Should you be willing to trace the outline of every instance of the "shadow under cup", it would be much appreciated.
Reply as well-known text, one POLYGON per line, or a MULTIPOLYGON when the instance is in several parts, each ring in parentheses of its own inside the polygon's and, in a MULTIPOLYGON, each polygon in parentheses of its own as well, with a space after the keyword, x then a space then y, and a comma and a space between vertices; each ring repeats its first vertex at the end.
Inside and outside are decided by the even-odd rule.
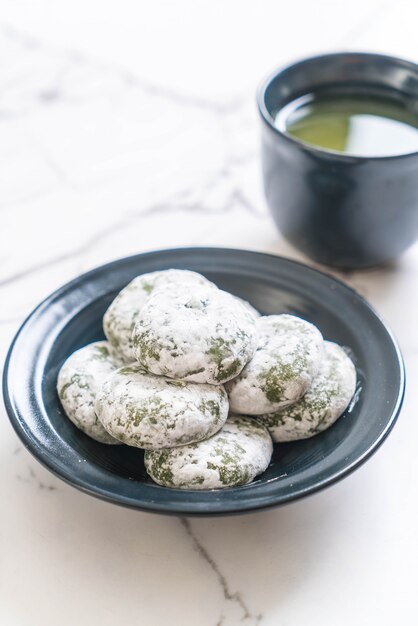
POLYGON ((258 90, 258 105, 262 120, 262 158, 264 187, 268 204, 279 230, 292 244, 314 260, 324 264, 348 268, 368 267, 393 260, 408 248, 418 237, 418 152, 386 157, 352 156, 315 147, 297 140, 275 127, 274 119, 277 112, 295 99, 323 88, 337 88, 379 95, 383 91, 395 98, 418 103, 418 65, 404 60, 381 55, 361 53, 339 53, 310 58, 275 72, 258 90))

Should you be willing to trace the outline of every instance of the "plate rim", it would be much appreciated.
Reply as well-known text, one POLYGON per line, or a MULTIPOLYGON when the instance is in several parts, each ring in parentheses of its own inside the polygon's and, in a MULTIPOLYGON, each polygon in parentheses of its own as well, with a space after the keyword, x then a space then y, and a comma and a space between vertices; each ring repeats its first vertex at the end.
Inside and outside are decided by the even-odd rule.
MULTIPOLYGON (((341 280, 326 272, 297 260, 279 255, 246 249, 211 246, 193 246, 187 247, 164 248, 126 256, 97 266, 77 276, 56 289, 42 300, 26 317, 17 330, 8 350, 4 364, 2 382, 4 404, 11 425, 26 449, 47 469, 66 483, 87 494, 110 503, 132 509, 150 513, 207 517, 249 513, 282 506, 314 494, 338 482, 363 465, 380 447, 393 429, 399 415, 405 395, 406 377, 404 361, 396 337, 377 311, 361 294, 341 280), (185 506, 171 505, 163 499, 159 502, 133 502, 131 498, 118 494, 110 494, 102 488, 89 486, 75 474, 66 474, 57 467, 50 452, 45 450, 33 435, 31 430, 24 428, 25 421, 14 404, 9 388, 10 364, 17 343, 23 331, 39 313, 41 309, 75 287, 87 281, 90 277, 125 264, 146 258, 158 257, 162 254, 187 254, 214 253, 224 254, 258 256, 270 262, 288 264, 317 275, 339 285, 343 289, 352 294, 369 310, 378 321, 390 340, 396 357, 396 364, 399 376, 399 384, 395 403, 392 411, 379 435, 367 449, 349 464, 333 474, 318 481, 313 485, 269 501, 256 504, 235 502, 229 508, 224 501, 219 510, 199 510, 185 499, 185 506)), ((166 489, 157 485, 152 485, 153 488, 166 489)), ((186 493, 191 493, 186 490, 174 490, 186 493)))

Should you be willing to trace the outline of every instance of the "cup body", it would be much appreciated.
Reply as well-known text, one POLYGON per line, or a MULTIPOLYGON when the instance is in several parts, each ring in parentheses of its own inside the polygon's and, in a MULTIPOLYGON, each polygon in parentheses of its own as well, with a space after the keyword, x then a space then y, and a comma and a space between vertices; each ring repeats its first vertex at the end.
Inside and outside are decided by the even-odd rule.
POLYGON ((418 66, 407 61, 382 55, 359 53, 339 53, 313 57, 279 70, 262 85, 258 93, 258 103, 262 121, 262 160, 264 187, 267 201, 278 228, 291 243, 314 260, 324 264, 348 268, 367 267, 394 260, 418 238, 418 153, 384 157, 355 157, 311 146, 291 137, 274 126, 274 113, 296 98, 328 86, 364 90, 371 93, 387 89, 398 98, 409 98, 418 107, 418 66))

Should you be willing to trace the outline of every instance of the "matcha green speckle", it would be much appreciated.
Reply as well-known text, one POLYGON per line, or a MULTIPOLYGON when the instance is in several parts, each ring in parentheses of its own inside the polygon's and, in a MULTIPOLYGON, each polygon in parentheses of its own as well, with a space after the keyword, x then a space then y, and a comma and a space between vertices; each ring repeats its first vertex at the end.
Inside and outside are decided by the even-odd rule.
POLYGON ((226 340, 222 338, 212 339, 212 343, 207 353, 217 365, 217 370, 216 379, 220 381, 231 378, 237 374, 242 367, 242 364, 240 360, 236 358, 232 360, 229 364, 225 364, 224 361, 230 360, 234 353, 233 347, 236 343, 236 339, 226 340))
POLYGON ((110 357, 109 348, 106 346, 100 345, 102 346, 97 346, 96 345, 95 350, 97 354, 97 358, 99 358, 103 360, 104 360, 110 357))
POLYGON ((145 281, 142 285, 142 288, 148 295, 151 294, 154 288, 154 285, 150 283, 146 282, 145 281))
POLYGON ((136 334, 134 338, 134 345, 136 349, 137 349, 142 361, 146 362, 149 360, 160 361, 160 352, 162 348, 155 340, 150 337, 150 331, 144 331, 136 334))
POLYGON ((169 451, 160 450, 155 453, 151 456, 150 450, 145 452, 145 461, 147 464, 152 458, 152 470, 154 478, 156 481, 167 486, 173 485, 173 473, 167 463, 169 456, 169 451))

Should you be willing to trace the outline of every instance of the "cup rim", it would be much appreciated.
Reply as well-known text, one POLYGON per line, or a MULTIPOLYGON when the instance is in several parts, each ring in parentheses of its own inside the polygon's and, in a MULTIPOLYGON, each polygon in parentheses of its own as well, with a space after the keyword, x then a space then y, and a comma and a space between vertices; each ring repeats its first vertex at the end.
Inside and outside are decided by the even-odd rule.
POLYGON ((404 159, 418 156, 418 151, 401 154, 378 156, 367 156, 347 154, 332 150, 319 147, 302 141, 284 132, 275 126, 273 118, 266 105, 265 98, 267 90, 273 81, 288 70, 305 64, 305 63, 327 58, 350 57, 377 58, 394 62, 410 68, 418 72, 418 64, 412 61, 400 57, 373 52, 339 51, 340 52, 322 53, 304 57, 289 62, 277 68, 269 73, 261 82, 256 93, 256 98, 258 110, 262 119, 270 129, 286 141, 302 149, 307 152, 321 157, 328 156, 344 162, 354 162, 383 161, 404 159))

